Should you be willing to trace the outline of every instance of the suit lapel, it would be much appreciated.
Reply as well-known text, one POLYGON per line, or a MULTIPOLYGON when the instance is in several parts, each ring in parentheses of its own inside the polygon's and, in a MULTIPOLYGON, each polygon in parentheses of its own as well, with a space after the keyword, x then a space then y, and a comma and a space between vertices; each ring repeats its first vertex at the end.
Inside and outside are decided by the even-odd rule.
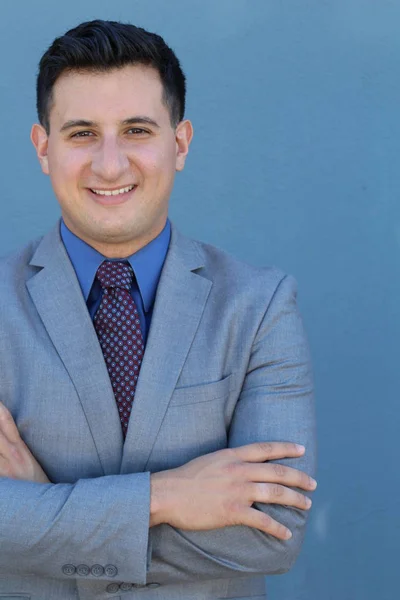
MULTIPOLYGON (((58 226, 42 239, 29 265, 42 268, 27 283, 28 290, 51 340, 72 380, 80 400, 90 431, 95 443, 104 474, 113 474, 119 471, 122 453, 122 434, 115 400, 99 343, 73 268, 60 237, 58 226)), ((73 427, 73 423, 66 422, 65 426, 73 427)))
POLYGON ((148 339, 136 391, 127 435, 124 447, 121 473, 144 471, 170 400, 199 324, 211 287, 213 283, 193 272, 202 266, 202 258, 194 242, 180 235, 173 226, 170 246, 159 282, 148 339))

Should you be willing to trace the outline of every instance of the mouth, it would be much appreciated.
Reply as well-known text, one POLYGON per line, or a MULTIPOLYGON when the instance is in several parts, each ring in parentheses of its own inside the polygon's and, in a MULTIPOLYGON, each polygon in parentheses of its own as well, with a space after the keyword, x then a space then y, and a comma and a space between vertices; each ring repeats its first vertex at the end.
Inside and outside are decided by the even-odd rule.
POLYGON ((105 205, 112 205, 119 204, 127 200, 132 194, 135 190, 137 186, 134 184, 131 185, 114 189, 88 188, 89 191, 92 197, 95 198, 98 203, 105 205))

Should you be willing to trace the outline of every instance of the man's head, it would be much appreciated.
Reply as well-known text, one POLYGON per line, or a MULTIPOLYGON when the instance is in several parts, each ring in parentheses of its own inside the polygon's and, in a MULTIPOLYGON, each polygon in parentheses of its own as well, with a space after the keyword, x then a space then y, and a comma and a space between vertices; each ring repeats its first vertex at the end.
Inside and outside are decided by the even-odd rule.
POLYGON ((56 40, 41 59, 38 80, 38 110, 40 123, 33 126, 31 135, 43 172, 49 175, 66 224, 75 234, 107 256, 125 257, 145 245, 161 231, 167 218, 168 204, 176 172, 183 169, 192 136, 192 123, 183 119, 185 99, 185 79, 176 57, 160 37, 133 26, 110 22, 94 21, 82 24, 56 40))
POLYGON ((90 22, 85 22, 70 30, 63 36, 56 38, 40 60, 37 81, 37 110, 39 121, 48 134, 50 130, 49 116, 53 99, 53 88, 58 78, 64 73, 70 71, 83 71, 104 72, 130 65, 139 65, 151 67, 158 72, 163 88, 163 99, 170 113, 171 123, 174 127, 184 118, 186 89, 185 75, 175 54, 160 36, 133 25, 111 21, 94 20, 90 22))

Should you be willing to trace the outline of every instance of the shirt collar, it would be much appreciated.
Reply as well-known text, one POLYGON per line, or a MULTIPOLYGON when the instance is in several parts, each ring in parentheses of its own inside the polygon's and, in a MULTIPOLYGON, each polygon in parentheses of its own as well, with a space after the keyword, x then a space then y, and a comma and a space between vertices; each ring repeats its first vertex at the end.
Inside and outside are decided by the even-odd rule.
MULTIPOLYGON (((146 313, 150 310, 153 304, 159 279, 170 241, 171 227, 168 219, 166 225, 159 235, 148 244, 124 260, 128 260, 133 269, 146 313)), ((101 263, 108 259, 69 230, 62 219, 61 221, 60 229, 61 237, 77 276, 85 301, 87 300, 94 281, 97 270, 101 263)))

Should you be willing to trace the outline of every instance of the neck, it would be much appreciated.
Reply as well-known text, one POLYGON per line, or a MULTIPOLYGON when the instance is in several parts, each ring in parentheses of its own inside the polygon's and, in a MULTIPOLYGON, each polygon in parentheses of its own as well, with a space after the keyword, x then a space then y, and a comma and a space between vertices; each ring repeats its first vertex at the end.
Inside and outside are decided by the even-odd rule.
POLYGON ((78 231, 64 217, 64 222, 68 229, 83 241, 105 257, 114 259, 119 258, 123 259, 133 255, 148 244, 159 235, 164 228, 166 223, 166 218, 159 226, 155 227, 150 231, 133 239, 123 240, 119 241, 113 240, 113 241, 97 239, 87 235, 82 235, 82 232, 78 231))

